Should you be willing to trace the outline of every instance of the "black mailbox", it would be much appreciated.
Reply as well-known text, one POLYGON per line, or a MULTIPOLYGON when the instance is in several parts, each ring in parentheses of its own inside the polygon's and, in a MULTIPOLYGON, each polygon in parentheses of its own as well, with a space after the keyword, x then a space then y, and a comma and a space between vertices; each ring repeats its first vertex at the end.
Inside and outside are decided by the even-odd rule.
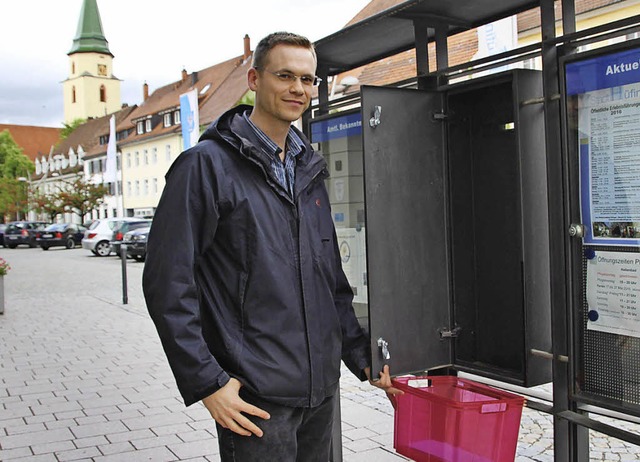
POLYGON ((393 375, 449 367, 523 386, 531 386, 551 381, 551 363, 543 354, 551 350, 547 183, 541 74, 535 71, 513 70, 448 86, 437 91, 376 87, 362 87, 363 174, 366 223, 369 326, 371 337, 373 370, 380 370, 383 364, 390 364, 393 375))

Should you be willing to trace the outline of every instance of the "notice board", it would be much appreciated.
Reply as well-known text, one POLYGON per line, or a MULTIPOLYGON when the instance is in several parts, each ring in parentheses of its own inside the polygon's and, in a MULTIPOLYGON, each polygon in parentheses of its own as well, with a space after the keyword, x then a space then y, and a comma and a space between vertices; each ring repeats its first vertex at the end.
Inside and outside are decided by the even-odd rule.
POLYGON ((584 233, 581 244, 582 269, 582 299, 574 315, 576 336, 575 345, 576 392, 584 401, 640 416, 640 295, 640 44, 636 41, 572 56, 563 62, 566 126, 569 161, 573 168, 573 183, 578 182, 578 206, 584 233))

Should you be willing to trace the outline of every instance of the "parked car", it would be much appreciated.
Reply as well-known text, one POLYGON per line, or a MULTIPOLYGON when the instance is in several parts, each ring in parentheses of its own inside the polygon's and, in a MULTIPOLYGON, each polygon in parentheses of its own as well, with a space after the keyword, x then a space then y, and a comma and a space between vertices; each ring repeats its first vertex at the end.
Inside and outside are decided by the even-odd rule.
POLYGON ((37 247, 36 238, 36 232, 45 228, 49 223, 38 221, 15 221, 7 224, 4 235, 4 239, 6 246, 13 249, 20 245, 27 245, 30 247, 37 247))
POLYGON ((121 223, 125 221, 138 221, 140 220, 132 217, 122 217, 118 218, 109 218, 99 219, 92 222, 85 232, 85 236, 82 240, 82 247, 87 250, 89 250, 94 254, 102 257, 107 256, 111 253, 110 242, 113 236, 113 230, 121 223))
POLYGON ((2 223, 0 223, 0 244, 2 247, 6 247, 4 240, 4 234, 6 226, 6 224, 2 223))
POLYGON ((150 225, 127 232, 123 237, 122 244, 126 244, 127 248, 127 256, 132 258, 139 262, 144 262, 146 258, 146 252, 148 235, 150 230, 150 225))
POLYGON ((125 234, 133 230, 145 227, 149 227, 151 223, 151 219, 140 219, 137 221, 128 221, 120 223, 114 230, 110 244, 110 250, 120 257, 121 244, 125 234))
POLYGON ((36 242, 43 250, 47 250, 51 247, 60 246, 70 249, 74 248, 76 245, 80 245, 87 227, 78 224, 68 223, 64 223, 62 224, 53 224, 36 233, 36 242))

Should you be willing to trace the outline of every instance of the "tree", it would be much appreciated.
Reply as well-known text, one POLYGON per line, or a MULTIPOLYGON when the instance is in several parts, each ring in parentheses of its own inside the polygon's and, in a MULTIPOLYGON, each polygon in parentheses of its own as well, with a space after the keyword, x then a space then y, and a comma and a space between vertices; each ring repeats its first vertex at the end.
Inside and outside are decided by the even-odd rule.
POLYGON ((4 217, 18 217, 20 211, 26 216, 28 207, 28 202, 27 187, 26 183, 10 178, 0 177, 0 214, 4 217))
POLYGON ((61 140, 65 140, 77 127, 85 123, 87 119, 78 118, 74 120, 70 123, 63 123, 63 129, 61 130, 60 135, 61 140))
POLYGON ((22 150, 13 139, 9 131, 5 130, 0 133, 0 212, 4 216, 9 216, 13 215, 18 216, 19 212, 23 212, 25 216, 28 211, 28 187, 26 180, 34 170, 34 166, 30 159, 24 154, 22 150))
POLYGON ((50 194, 45 194, 35 191, 31 195, 31 207, 37 212, 47 215, 50 222, 54 222, 57 215, 64 213, 65 207, 58 193, 50 194))
POLYGON ((34 165, 30 159, 24 154, 22 150, 13 139, 9 131, 5 130, 0 133, 0 177, 15 179, 19 177, 28 177, 35 169, 34 165))
POLYGON ((85 215, 99 207, 103 203, 105 195, 109 194, 109 188, 103 184, 97 185, 88 182, 82 177, 78 176, 73 180, 65 182, 65 186, 61 188, 58 194, 61 203, 66 211, 71 211, 79 215, 82 221, 85 215))

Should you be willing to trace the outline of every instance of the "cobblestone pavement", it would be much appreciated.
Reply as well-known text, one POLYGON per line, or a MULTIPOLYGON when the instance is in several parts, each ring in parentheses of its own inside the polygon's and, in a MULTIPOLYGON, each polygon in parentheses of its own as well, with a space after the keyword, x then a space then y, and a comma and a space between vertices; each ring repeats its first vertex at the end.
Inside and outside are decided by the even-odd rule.
MULTIPOLYGON (((6 311, 0 318, 0 461, 219 461, 215 427, 206 410, 200 404, 185 408, 180 399, 153 326, 146 313, 140 285, 142 265, 131 261, 127 264, 128 286, 128 304, 123 304, 120 261, 117 257, 98 258, 83 250, 0 249, 0 255, 13 266, 4 280, 6 311)), ((406 460, 393 450, 393 409, 382 392, 358 381, 345 368, 341 385, 342 446, 344 462, 389 462, 406 460)), ((524 408, 516 461, 553 461, 552 421, 550 416, 524 408)), ((636 446, 591 432, 590 445, 591 460, 614 461, 638 460, 636 446)), ((630 430, 637 431, 637 425, 615 423, 630 430)))

